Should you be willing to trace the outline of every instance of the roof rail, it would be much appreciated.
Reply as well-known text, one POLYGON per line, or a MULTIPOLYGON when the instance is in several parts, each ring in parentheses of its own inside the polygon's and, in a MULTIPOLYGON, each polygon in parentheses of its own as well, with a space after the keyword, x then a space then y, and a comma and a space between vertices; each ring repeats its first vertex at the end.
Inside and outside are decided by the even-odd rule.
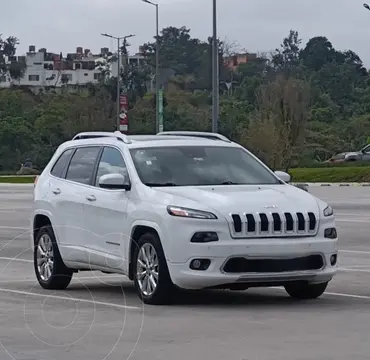
POLYGON ((165 135, 176 136, 182 136, 197 137, 206 138, 214 140, 219 140, 227 142, 231 142, 228 138, 218 133, 208 132, 185 131, 184 131, 169 131, 165 132, 161 132, 156 134, 161 136, 165 135))
POLYGON ((82 132, 75 135, 72 140, 90 139, 92 138, 111 137, 115 138, 120 141, 124 142, 126 144, 130 144, 131 140, 126 135, 121 133, 120 131, 110 132, 101 132, 95 131, 97 132, 91 131, 93 132, 82 132))

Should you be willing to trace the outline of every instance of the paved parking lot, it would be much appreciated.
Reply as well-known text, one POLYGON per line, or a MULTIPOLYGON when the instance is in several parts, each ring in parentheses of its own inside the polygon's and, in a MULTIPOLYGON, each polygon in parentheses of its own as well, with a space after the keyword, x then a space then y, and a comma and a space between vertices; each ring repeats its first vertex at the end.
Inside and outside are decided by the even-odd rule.
POLYGON ((29 214, 32 198, 32 189, 28 186, 3 186, 0 189, 0 310, 1 317, 0 338, 0 359, 44 360, 85 359, 93 360, 112 359, 205 359, 259 360, 352 359, 368 359, 370 352, 369 334, 370 330, 370 198, 370 188, 311 188, 310 192, 332 204, 336 212, 340 238, 340 272, 330 285, 326 294, 318 300, 298 303, 289 298, 282 289, 255 289, 244 292, 214 291, 181 294, 176 304, 165 307, 144 307, 138 299, 130 282, 121 276, 111 276, 86 272, 75 277, 67 291, 54 293, 41 290, 35 280, 29 242, 29 214))

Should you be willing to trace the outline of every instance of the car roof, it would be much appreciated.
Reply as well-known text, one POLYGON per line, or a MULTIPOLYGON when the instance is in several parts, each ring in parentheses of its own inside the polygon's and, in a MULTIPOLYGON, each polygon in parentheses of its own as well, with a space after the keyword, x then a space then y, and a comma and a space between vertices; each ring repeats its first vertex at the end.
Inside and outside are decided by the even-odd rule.
POLYGON ((95 132, 93 133, 80 133, 81 137, 76 140, 71 140, 64 143, 59 148, 63 149, 76 146, 93 145, 112 145, 120 147, 123 146, 130 148, 159 147, 186 146, 202 146, 241 147, 236 143, 196 136, 164 135, 132 135, 124 137, 125 141, 114 135, 114 133, 95 132), (84 134, 88 135, 88 138, 83 138, 84 134))

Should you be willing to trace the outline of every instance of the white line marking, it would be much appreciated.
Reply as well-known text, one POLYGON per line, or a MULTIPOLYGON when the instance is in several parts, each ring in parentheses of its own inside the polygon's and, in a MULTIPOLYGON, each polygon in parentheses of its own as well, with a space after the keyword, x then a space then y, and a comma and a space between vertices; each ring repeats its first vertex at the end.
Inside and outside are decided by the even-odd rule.
POLYGON ((12 205, 5 207, 0 207, 0 210, 21 210, 28 211, 32 210, 32 207, 28 206, 10 206, 12 205))
MULTIPOLYGON (((74 280, 88 280, 95 279, 101 281, 108 278, 124 278, 124 275, 107 275, 105 276, 100 276, 102 277, 94 276, 78 277, 74 277, 74 280)), ((9 278, 6 280, 1 280, 2 277, 6 277, 4 276, 0 276, 0 283, 13 283, 18 282, 16 283, 29 282, 37 282, 37 280, 36 278, 32 278, 16 279, 9 278)))
POLYGON ((0 292, 6 292, 15 294, 20 295, 33 296, 38 297, 51 298, 61 300, 65 300, 91 304, 100 305, 117 308, 123 309, 127 309, 138 310, 142 308, 138 307, 105 302, 83 299, 68 297, 59 296, 55 295, 50 295, 30 292, 24 291, 15 290, 3 288, 0 288, 0 292))
POLYGON ((28 227, 19 227, 5 226, 1 225, 0 228, 0 229, 4 229, 19 230, 30 230, 30 228, 28 227))
POLYGON ((370 251, 360 250, 352 250, 340 249, 339 252, 349 253, 360 254, 370 254, 370 251))
POLYGON ((338 222, 347 222, 362 223, 370 223, 370 220, 355 220, 341 219, 335 218, 335 221, 338 222))
POLYGON ((362 269, 345 268, 339 268, 339 271, 346 272, 359 272, 370 273, 370 270, 362 269))
POLYGON ((10 262, 13 261, 25 262, 29 263, 33 263, 33 260, 24 259, 18 258, 2 257, 0 257, 0 260, 6 260, 10 262))
POLYGON ((351 269, 364 268, 370 268, 370 265, 350 265, 345 268, 347 268, 351 269))
POLYGON ((336 217, 337 216, 347 216, 360 217, 358 216, 362 217, 365 217, 363 212, 361 213, 342 213, 341 211, 337 210, 335 212, 336 217))
MULTIPOLYGON (((353 294, 349 294, 333 292, 324 292, 323 296, 327 295, 332 296, 345 297, 359 299, 365 299, 370 300, 370 296, 360 295, 353 294)), ((282 287, 271 287, 271 288, 279 290, 286 290, 282 287)))
POLYGON ((370 296, 361 295, 349 294, 342 293, 330 292, 326 292, 322 295, 327 295, 343 297, 353 298, 360 299, 365 299, 370 300, 370 296))

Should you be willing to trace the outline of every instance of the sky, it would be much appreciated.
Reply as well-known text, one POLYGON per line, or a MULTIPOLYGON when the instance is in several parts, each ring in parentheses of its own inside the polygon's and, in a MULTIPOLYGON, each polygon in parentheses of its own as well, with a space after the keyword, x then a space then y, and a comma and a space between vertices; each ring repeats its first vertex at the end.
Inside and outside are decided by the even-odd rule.
MULTIPOLYGON (((20 41, 18 55, 24 54, 30 45, 35 45, 37 49, 45 47, 50 52, 60 53, 75 52, 76 47, 90 48, 93 53, 98 53, 102 47, 117 48, 114 40, 102 37, 100 33, 108 33, 117 36, 136 34, 130 41, 130 53, 136 53, 140 44, 152 40, 155 33, 155 7, 137 0, 12 0, 1 3, 0 32, 5 37, 10 35, 18 37, 20 41)), ((326 36, 337 50, 351 49, 361 57, 366 66, 370 68, 370 12, 363 7, 363 0, 217 0, 218 20, 218 37, 231 43, 236 43, 240 48, 250 52, 270 52, 280 45, 284 37, 288 35, 290 29, 298 31, 304 45, 313 36, 326 36)), ((179 27, 184 26, 191 29, 191 36, 206 40, 212 33, 212 0, 158 0, 160 29, 169 26, 179 27)))

